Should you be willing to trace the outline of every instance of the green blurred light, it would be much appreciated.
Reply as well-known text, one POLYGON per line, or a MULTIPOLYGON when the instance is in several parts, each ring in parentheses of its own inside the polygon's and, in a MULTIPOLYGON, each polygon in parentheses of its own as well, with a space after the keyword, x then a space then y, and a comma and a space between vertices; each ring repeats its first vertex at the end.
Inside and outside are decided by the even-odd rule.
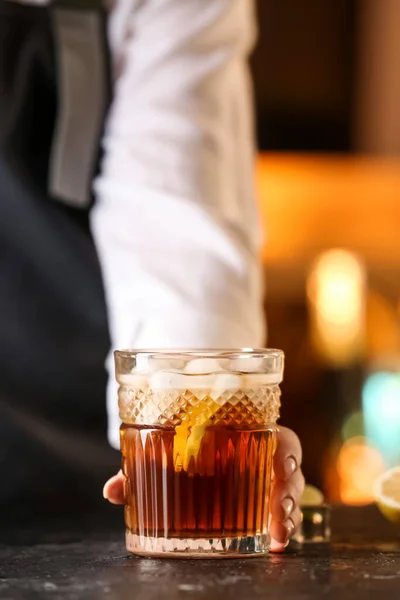
POLYGON ((369 443, 376 446, 380 451, 384 459, 388 466, 396 465, 400 460, 400 374, 391 372, 376 372, 368 377, 364 385, 362 396, 363 400, 363 408, 365 431, 365 435, 369 443))
POLYGON ((341 431, 341 436, 344 443, 349 439, 360 436, 364 436, 364 416, 361 410, 350 414, 343 424, 341 431))

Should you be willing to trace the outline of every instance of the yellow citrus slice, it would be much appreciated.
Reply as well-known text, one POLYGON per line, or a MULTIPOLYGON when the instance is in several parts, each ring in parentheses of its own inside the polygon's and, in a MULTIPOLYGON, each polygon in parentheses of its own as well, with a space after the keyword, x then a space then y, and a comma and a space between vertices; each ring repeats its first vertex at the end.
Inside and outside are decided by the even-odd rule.
POLYGON ((312 485, 306 484, 304 490, 301 500, 300 505, 303 506, 321 506, 324 502, 324 495, 319 489, 312 485))
POLYGON ((400 466, 391 469, 382 474, 376 482, 375 493, 377 504, 383 515, 391 521, 399 525, 400 525, 400 466))
POLYGON ((183 418, 181 424, 175 428, 174 447, 174 466, 176 472, 183 470, 187 471, 191 458, 196 459, 200 450, 201 442, 204 436, 207 425, 209 425, 211 417, 220 409, 220 405, 208 396, 195 406, 188 408, 187 412, 183 418))

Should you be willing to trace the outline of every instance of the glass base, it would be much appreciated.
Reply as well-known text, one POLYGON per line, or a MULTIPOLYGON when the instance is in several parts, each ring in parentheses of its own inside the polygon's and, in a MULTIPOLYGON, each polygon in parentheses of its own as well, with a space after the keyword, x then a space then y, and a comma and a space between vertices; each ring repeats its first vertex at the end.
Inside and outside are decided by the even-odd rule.
POLYGON ((172 538, 152 537, 140 536, 127 531, 126 534, 126 546, 128 551, 134 554, 142 556, 165 558, 199 558, 203 559, 261 557, 270 552, 270 536, 266 534, 244 537, 237 537, 215 538, 211 539, 199 538, 176 539, 172 538))

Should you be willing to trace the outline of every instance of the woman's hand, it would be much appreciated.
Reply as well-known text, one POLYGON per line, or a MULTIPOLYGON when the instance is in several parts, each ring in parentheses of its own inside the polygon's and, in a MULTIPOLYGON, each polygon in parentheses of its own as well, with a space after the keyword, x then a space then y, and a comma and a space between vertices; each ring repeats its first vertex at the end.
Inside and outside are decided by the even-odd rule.
POLYGON ((299 439, 293 431, 284 427, 280 427, 277 447, 274 458, 274 478, 270 506, 271 521, 272 551, 281 552, 286 546, 290 538, 297 530, 301 522, 300 501, 304 488, 304 479, 301 469, 302 451, 299 439))
MULTIPOLYGON (((282 552, 290 538, 296 531, 300 523, 301 516, 299 504, 304 487, 304 479, 301 469, 302 454, 300 441, 293 431, 282 426, 278 432, 277 447, 274 458, 274 478, 270 506, 271 520, 272 552, 282 552)), ((121 471, 104 485, 103 496, 113 504, 124 504, 124 493, 123 488, 124 476, 121 471)))

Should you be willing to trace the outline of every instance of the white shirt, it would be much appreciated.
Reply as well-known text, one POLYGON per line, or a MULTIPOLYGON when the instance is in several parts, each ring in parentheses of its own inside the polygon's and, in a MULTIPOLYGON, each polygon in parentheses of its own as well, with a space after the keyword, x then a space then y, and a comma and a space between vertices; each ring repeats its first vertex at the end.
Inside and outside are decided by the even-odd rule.
POLYGON ((265 328, 263 318, 259 223, 253 185, 253 160, 254 150, 251 88, 247 62, 255 37, 254 0, 116 0, 109 21, 109 39, 115 74, 114 99, 108 119, 104 141, 105 155, 100 175, 95 182, 96 203, 91 215, 91 225, 101 264, 107 301, 112 348, 107 361, 109 380, 107 395, 110 444, 119 447, 117 398, 112 351, 117 348, 206 347, 256 347, 264 344, 265 328))

